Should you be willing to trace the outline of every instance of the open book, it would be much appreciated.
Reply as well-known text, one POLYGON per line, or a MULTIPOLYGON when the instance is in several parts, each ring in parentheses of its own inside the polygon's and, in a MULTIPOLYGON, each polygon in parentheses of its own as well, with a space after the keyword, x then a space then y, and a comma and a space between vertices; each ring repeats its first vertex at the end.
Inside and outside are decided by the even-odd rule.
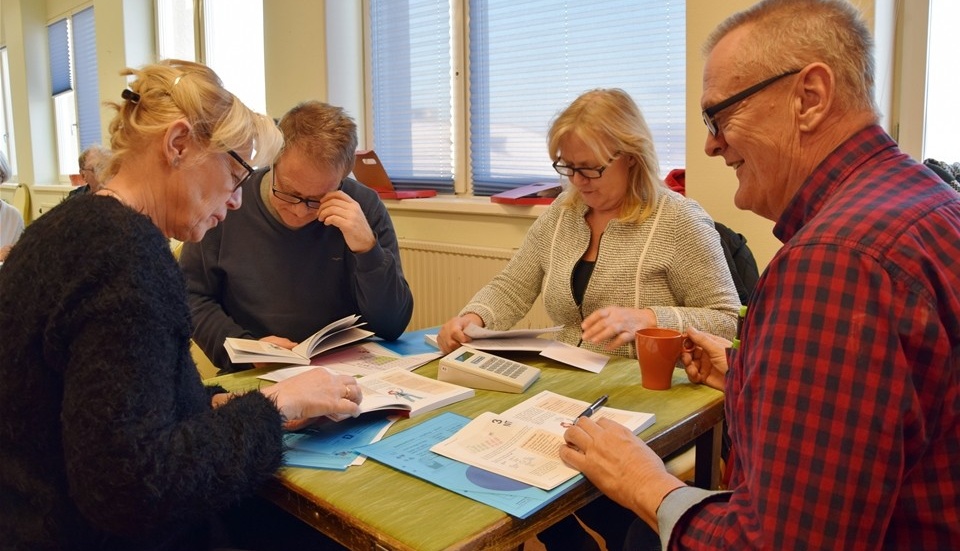
POLYGON ((357 379, 363 393, 363 398, 360 405, 360 414, 372 411, 393 410, 402 415, 413 417, 474 396, 475 392, 470 388, 434 379, 399 368, 389 370, 357 379))
MULTIPOLYGON (((471 421, 451 437, 432 446, 429 450, 446 457, 549 491, 580 473, 563 463, 558 452, 565 444, 563 433, 590 404, 548 391, 544 391, 499 414, 486 412, 471 421)), ((591 419, 607 418, 624 425, 636 434, 655 423, 655 414, 601 407, 591 419)))
POLYGON ((300 365, 310 365, 312 357, 329 350, 373 336, 373 332, 360 328, 366 322, 358 323, 359 315, 350 315, 329 324, 300 343, 291 350, 286 349, 271 343, 252 339, 226 338, 224 344, 232 363, 278 363, 300 365))

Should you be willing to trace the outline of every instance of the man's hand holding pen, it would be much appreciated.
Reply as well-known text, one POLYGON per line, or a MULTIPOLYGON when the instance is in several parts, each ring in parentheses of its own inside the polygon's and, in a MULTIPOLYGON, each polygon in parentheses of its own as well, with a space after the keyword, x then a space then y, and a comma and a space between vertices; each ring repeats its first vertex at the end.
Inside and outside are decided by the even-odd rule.
POLYGON ((590 417, 606 403, 608 399, 608 395, 605 394, 600 397, 589 406, 579 415, 573 420, 573 425, 576 425, 579 420, 584 417, 590 417))
MULTIPOLYGON (((618 503, 636 512, 655 511, 665 495, 676 488, 683 487, 684 483, 666 472, 662 460, 639 438, 623 425, 606 418, 591 419, 593 405, 579 416, 576 423, 568 427, 564 435, 567 445, 560 448, 560 457, 569 466, 583 473, 599 490, 618 503), (623 484, 623 479, 637 483, 623 484)), ((656 527, 656 517, 643 519, 656 527)))

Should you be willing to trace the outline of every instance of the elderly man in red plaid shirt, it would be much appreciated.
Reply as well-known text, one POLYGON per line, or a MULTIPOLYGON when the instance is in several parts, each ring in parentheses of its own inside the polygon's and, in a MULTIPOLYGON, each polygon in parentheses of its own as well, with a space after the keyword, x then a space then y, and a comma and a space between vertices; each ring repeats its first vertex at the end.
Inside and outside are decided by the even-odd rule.
POLYGON ((752 297, 736 351, 724 340, 691 329, 690 334, 701 349, 684 357, 690 379, 726 390, 726 412, 734 453, 728 491, 712 492, 688 487, 665 472, 659 458, 626 429, 605 420, 584 419, 565 433, 569 445, 560 454, 612 499, 636 512, 645 525, 635 521, 631 536, 638 536, 646 524, 659 532, 664 548, 863 549, 960 549, 960 196, 921 164, 907 156, 879 126, 873 91, 872 39, 859 13, 843 0, 766 0, 724 21, 707 40, 701 104, 709 132, 704 149, 737 172, 736 205, 775 221, 774 233, 784 244, 765 270, 752 297))

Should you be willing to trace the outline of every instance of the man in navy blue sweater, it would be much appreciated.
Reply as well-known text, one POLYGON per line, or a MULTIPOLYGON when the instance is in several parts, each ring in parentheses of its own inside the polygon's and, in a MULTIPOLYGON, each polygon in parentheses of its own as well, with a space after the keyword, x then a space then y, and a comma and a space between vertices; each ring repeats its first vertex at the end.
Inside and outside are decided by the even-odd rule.
POLYGON ((279 122, 285 141, 284 151, 269 171, 243 184, 243 205, 207 234, 201 242, 184 244, 180 261, 186 275, 194 326, 193 338, 222 373, 254 367, 250 364, 231 364, 223 346, 225 337, 261 339, 289 349, 332 321, 357 313, 370 331, 389 341, 402 335, 412 315, 413 298, 402 271, 396 235, 388 213, 375 191, 347 177, 353 167, 357 142, 356 125, 341 108, 311 100, 292 108, 279 122))

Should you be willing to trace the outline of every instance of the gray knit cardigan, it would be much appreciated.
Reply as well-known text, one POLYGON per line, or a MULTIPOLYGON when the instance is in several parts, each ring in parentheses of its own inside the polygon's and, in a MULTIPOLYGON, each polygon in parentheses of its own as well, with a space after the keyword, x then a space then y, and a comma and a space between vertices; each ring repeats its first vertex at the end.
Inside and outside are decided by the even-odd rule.
POLYGON ((731 339, 734 335, 739 301, 712 219, 698 203, 669 190, 661 190, 656 210, 642 223, 625 223, 616 219, 609 222, 601 238, 597 261, 580 308, 574 301, 571 285, 572 270, 589 246, 590 230, 585 218, 587 206, 581 203, 571 207, 564 206, 563 195, 532 224, 521 246, 502 272, 472 298, 460 313, 473 312, 482 318, 487 329, 508 330, 525 315, 542 291, 546 311, 554 323, 564 327, 554 338, 560 341, 594 351, 635 358, 635 347, 631 344, 610 352, 597 345, 581 341, 581 321, 594 311, 606 306, 649 308, 656 314, 658 326, 681 330, 689 326, 731 339))

